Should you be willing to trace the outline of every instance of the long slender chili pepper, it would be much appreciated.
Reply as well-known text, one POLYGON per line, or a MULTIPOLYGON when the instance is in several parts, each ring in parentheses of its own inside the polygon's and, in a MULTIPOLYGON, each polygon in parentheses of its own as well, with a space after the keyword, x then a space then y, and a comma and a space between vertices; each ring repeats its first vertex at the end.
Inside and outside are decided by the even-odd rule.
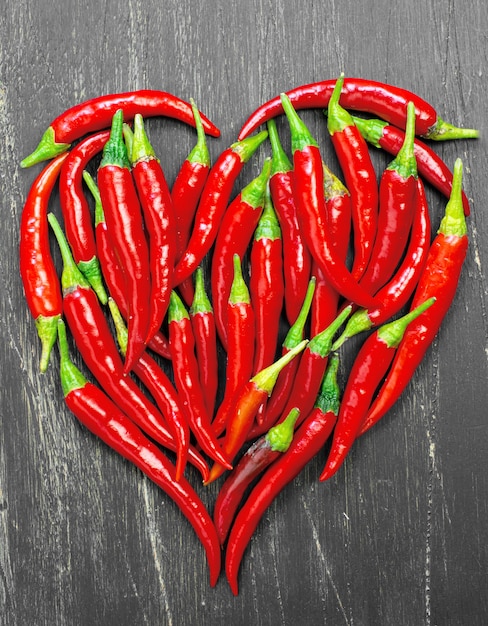
POLYGON ((45 372, 48 366, 51 352, 57 336, 57 322, 62 312, 62 293, 53 259, 50 252, 47 213, 50 197, 59 175, 61 167, 67 155, 61 155, 48 164, 37 177, 30 188, 21 216, 19 248, 20 272, 25 296, 29 310, 33 318, 41 344, 40 371, 45 372))
POLYGON ((340 103, 341 93, 344 81, 343 73, 337 81, 329 101, 327 115, 327 126, 344 178, 345 184, 351 194, 351 208, 353 229, 354 249, 353 263, 351 272, 354 278, 358 280, 362 277, 370 258, 377 230, 378 210, 378 186, 374 168, 366 141, 354 124, 352 117, 340 103))
MULTIPOLYGON (((414 149, 418 172, 422 177, 445 196, 449 198, 452 188, 452 171, 437 153, 421 140, 415 138, 414 149)), ((405 141, 405 134, 403 130, 391 125, 381 119, 365 119, 353 116, 355 124, 368 143, 378 148, 382 148, 395 157, 405 141)), ((463 190, 462 194, 465 216, 470 216, 470 207, 468 198, 463 190)))
MULTIPOLYGON (((228 459, 232 462, 245 442, 250 428, 259 409, 271 394, 279 374, 282 369, 305 348, 308 340, 303 340, 274 363, 252 377, 244 386, 236 398, 233 409, 228 420, 226 432, 223 443, 223 449, 228 459)), ((217 463, 212 466, 208 479, 203 484, 209 484, 221 476, 225 470, 224 466, 217 463)))
POLYGON ((269 177, 271 164, 270 160, 266 159, 259 175, 246 185, 232 201, 226 210, 221 222, 213 250, 211 272, 211 281, 212 301, 218 333, 224 347, 227 347, 227 329, 226 310, 233 277, 233 254, 238 254, 241 261, 249 245, 263 209, 267 182, 269 177))
MULTIPOLYGON (((77 347, 86 365, 102 388, 131 420, 149 436, 163 446, 173 451, 178 448, 162 414, 146 396, 130 376, 124 375, 122 358, 112 335, 110 327, 96 295, 77 267, 75 263, 63 232, 54 215, 49 213, 48 218, 59 245, 63 261, 63 270, 61 278, 63 293, 63 314, 74 338, 77 347)), ((188 454, 188 459, 200 472, 204 478, 208 473, 208 467, 205 461, 197 451, 191 448, 188 454)))
MULTIPOLYGON (((21 162, 21 167, 28 167, 40 161, 49 159, 67 150, 72 142, 89 133, 110 127, 113 116, 118 110, 122 110, 125 120, 131 120, 137 112, 146 117, 163 116, 173 118, 194 126, 195 122, 191 105, 172 94, 163 91, 151 90, 139 90, 124 93, 105 95, 82 102, 66 110, 51 122, 35 150, 21 162)), ((220 133, 219 129, 207 118, 202 115, 202 122, 206 132, 212 136, 218 137, 220 133)))
POLYGON ((342 465, 354 442, 364 417, 367 412, 375 392, 391 364, 398 346, 409 324, 415 320, 435 302, 435 298, 430 298, 404 316, 379 328, 366 339, 355 359, 344 391, 337 423, 335 427, 332 443, 325 466, 320 476, 320 481, 325 481, 335 474, 342 465))
POLYGON ((396 314, 405 306, 412 295, 418 283, 420 275, 424 268, 431 244, 431 223, 428 204, 423 184, 420 178, 417 179, 418 194, 417 203, 409 245, 402 263, 391 280, 381 289, 377 292, 376 297, 381 304, 376 308, 371 310, 363 309, 356 310, 347 321, 344 331, 334 344, 333 349, 337 350, 344 341, 360 332, 365 331, 384 323, 396 314))
POLYGON ((271 428, 268 432, 253 443, 247 450, 233 470, 228 476, 219 490, 213 512, 213 518, 221 544, 223 546, 236 512, 248 489, 256 478, 280 456, 288 450, 293 438, 295 424, 300 412, 294 407, 282 423, 271 428))
POLYGON ((213 309, 205 289, 203 271, 200 266, 195 272, 195 288, 193 301, 189 311, 195 342, 195 348, 199 371, 200 382, 204 395, 208 414, 211 420, 214 414, 219 379, 218 374, 217 335, 213 309))
POLYGON ((324 274, 340 294, 362 306, 374 306, 374 301, 371 295, 363 289, 349 271, 345 263, 334 248, 327 226, 324 194, 323 189, 323 163, 318 145, 303 122, 296 113, 287 97, 282 93, 284 107, 290 126, 291 133, 294 169, 294 190, 297 206, 299 223, 305 240, 313 258, 320 267, 324 274))
MULTIPOLYGON (((442 120, 432 105, 411 91, 381 82, 358 78, 348 77, 344 82, 342 101, 345 108, 369 113, 388 121, 393 125, 404 128, 406 121, 405 114, 407 101, 414 101, 416 109, 416 134, 434 140, 443 140, 465 138, 476 138, 480 135, 478 130, 458 128, 442 120)), ((296 110, 314 108, 323 109, 327 107, 336 83, 335 78, 299 86, 286 92, 296 110)), ((250 115, 239 132, 239 140, 244 138, 270 119, 283 113, 282 99, 278 96, 260 106, 250 115)))
POLYGON ((444 318, 454 298, 468 247, 468 237, 461 195, 463 166, 461 159, 455 161, 452 192, 446 206, 445 213, 431 247, 411 305, 412 309, 427 298, 435 297, 436 301, 430 310, 418 318, 407 330, 397 351, 389 372, 367 414, 358 434, 362 434, 380 419, 393 405, 406 387, 435 337, 444 318))
POLYGON ((133 181, 126 147, 123 141, 123 113, 120 109, 114 116, 109 140, 104 147, 102 160, 98 170, 98 184, 107 227, 125 278, 127 299, 129 336, 124 368, 125 373, 129 372, 144 349, 148 331, 150 294, 150 269, 149 252, 145 234, 142 213, 135 185, 133 181))
MULTIPOLYGON (((116 256, 108 231, 98 188, 92 176, 85 170, 83 173, 83 178, 94 198, 95 204, 95 238, 98 257, 103 278, 107 286, 110 295, 116 303, 124 318, 127 319, 127 303, 126 286, 125 281, 120 264, 116 256)), ((167 359, 171 358, 168 341, 166 337, 160 332, 157 332, 148 343, 148 347, 161 356, 167 359)))
MULTIPOLYGON (((187 459, 190 442, 190 431, 188 422, 176 390, 167 376, 156 361, 145 351, 134 366, 134 373, 140 380, 151 394, 174 436, 177 456, 176 465, 176 480, 180 480, 183 475, 187 459)), ((115 328, 118 342, 121 351, 124 355, 127 347, 127 328, 120 312, 114 300, 110 297, 108 302, 115 328)))
POLYGON ((224 395, 212 425, 214 433, 219 436, 225 429, 229 415, 233 408, 235 397, 253 374, 253 369, 256 341, 255 316, 248 288, 243 277, 240 256, 236 253, 233 258, 234 275, 228 300, 226 317, 227 321, 227 351, 225 385, 224 395))
POLYGON ((150 313, 145 344, 149 341, 160 328, 167 311, 172 285, 172 279, 176 255, 176 217, 170 192, 164 172, 145 131, 143 119, 139 113, 134 116, 134 132, 130 158, 132 165, 132 172, 142 209, 149 242, 149 254, 151 277, 151 286, 149 303, 150 313))
POLYGON ((93 225, 89 206, 83 188, 83 171, 91 159, 101 152, 109 136, 109 130, 90 135, 76 145, 69 153, 61 169, 59 181, 60 204, 65 226, 66 235, 76 263, 90 283, 104 305, 107 301, 107 296, 103 283, 98 259, 93 225))
POLYGON ((266 471, 255 485, 238 513, 230 531, 226 549, 225 568, 227 579, 234 595, 238 595, 238 575, 242 558, 256 528, 264 514, 274 500, 282 491, 323 448, 330 436, 336 422, 339 409, 340 391, 337 383, 338 357, 332 354, 313 409, 296 431, 289 448, 266 471))
POLYGON ((263 212, 256 228, 250 254, 250 279, 249 286, 252 308, 254 312, 255 324, 255 345, 253 373, 257 373, 275 361, 276 352, 285 292, 283 266, 283 249, 280 225, 272 203, 270 193, 268 188, 263 212))
POLYGON ((272 166, 269 184, 273 205, 278 216, 282 233, 283 247, 283 260, 285 291, 285 311, 287 319, 290 325, 294 323, 299 313, 308 288, 311 272, 312 263, 310 253, 306 245, 299 225, 293 187, 293 167, 281 144, 274 119, 268 122, 268 130, 272 151, 272 166))
POLYGON ((220 545, 213 522, 201 500, 187 480, 183 477, 177 480, 175 468, 158 447, 146 437, 142 432, 129 418, 99 387, 88 381, 70 359, 64 322, 59 319, 60 376, 66 405, 84 426, 116 452, 139 468, 146 476, 163 490, 178 506, 193 527, 205 550, 210 571, 210 585, 215 586, 219 576, 221 564, 220 545))
POLYGON ((236 142, 221 153, 211 168, 196 211, 192 233, 185 252, 179 261, 175 269, 174 282, 176 286, 190 276, 203 259, 214 243, 224 214, 230 199, 234 184, 244 165, 268 136, 267 130, 240 142, 236 142))
POLYGON ((222 452, 221 447, 214 434, 212 428, 199 378, 198 366, 195 354, 195 343, 189 315, 183 303, 177 293, 173 290, 171 294, 168 312, 168 323, 170 346, 172 355, 173 369, 176 387, 181 398, 189 420, 190 428, 199 444, 206 454, 216 462, 220 463, 228 469, 231 467, 226 454, 222 452))

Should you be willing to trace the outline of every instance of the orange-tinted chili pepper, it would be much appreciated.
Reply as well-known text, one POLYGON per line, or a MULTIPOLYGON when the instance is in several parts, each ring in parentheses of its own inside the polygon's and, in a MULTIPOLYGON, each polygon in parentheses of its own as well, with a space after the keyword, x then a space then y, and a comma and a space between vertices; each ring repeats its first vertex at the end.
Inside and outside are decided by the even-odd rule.
POLYGON ((58 178, 61 167, 67 155, 61 155, 48 164, 37 177, 30 188, 21 216, 19 248, 20 272, 27 304, 35 323, 41 346, 40 371, 45 372, 48 366, 51 352, 57 336, 57 322, 62 312, 62 293, 53 259, 50 251, 47 212, 52 191, 58 178))

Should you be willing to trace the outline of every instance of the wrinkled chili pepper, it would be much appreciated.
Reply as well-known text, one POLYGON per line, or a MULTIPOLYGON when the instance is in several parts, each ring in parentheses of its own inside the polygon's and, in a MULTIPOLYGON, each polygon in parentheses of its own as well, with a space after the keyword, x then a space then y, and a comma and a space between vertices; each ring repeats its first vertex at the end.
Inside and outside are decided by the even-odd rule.
POLYGON ((61 155, 44 167, 31 186, 22 211, 20 227, 19 253, 20 271, 25 296, 29 310, 33 318, 41 344, 40 371, 45 372, 48 366, 51 352, 57 336, 57 322, 62 312, 62 293, 53 259, 50 252, 47 213, 50 197, 59 175, 60 170, 67 155, 61 155))
MULTIPOLYGON (((281 370, 307 346, 307 340, 303 340, 274 363, 252 377, 244 386, 235 400, 233 409, 230 414, 222 447, 227 457, 232 462, 244 443, 258 410, 266 401, 272 392, 278 376, 281 370)), ((219 464, 214 464, 210 470, 209 478, 203 484, 208 484, 214 481, 224 473, 225 467, 219 464)))
POLYGON ((59 319, 58 326, 60 361, 60 376, 66 405, 80 422, 91 432, 116 452, 139 468, 146 476, 163 490, 178 506, 193 527, 205 550, 210 571, 210 585, 215 586, 219 576, 221 564, 220 545, 213 522, 201 500, 189 482, 183 477, 177 480, 174 466, 154 443, 150 441, 119 407, 100 388, 88 381, 70 359, 65 327, 63 321, 59 319))
POLYGON ((227 329, 226 310, 233 277, 233 257, 236 253, 242 259, 249 245, 263 209, 267 182, 269 177, 271 164, 270 160, 266 159, 259 175, 246 185, 228 206, 222 219, 213 249, 211 272, 211 283, 212 301, 218 333, 224 347, 227 347, 227 329))
MULTIPOLYGON (((87 100, 66 110, 51 122, 33 153, 21 161, 21 167, 29 167, 37 162, 51 158, 69 149, 71 143, 89 133, 110 127, 113 116, 118 110, 122 110, 125 120, 131 120, 137 112, 145 117, 163 116, 173 118, 194 126, 195 122, 191 105, 172 94, 163 91, 151 90, 139 90, 123 93, 106 95, 87 100)), ((219 129, 207 118, 202 115, 202 122, 207 133, 217 138, 220 134, 219 129)))
POLYGON ((431 296, 436 298, 434 305, 414 322, 407 330, 397 350, 391 367, 357 434, 362 434, 378 421, 393 405, 406 387, 435 337, 444 318, 455 296, 461 272, 466 256, 468 245, 468 237, 461 192, 463 165, 461 159, 457 159, 454 166, 452 192, 446 206, 445 213, 431 247, 411 304, 412 309, 431 296))
POLYGON ((160 328, 167 311, 172 285, 172 279, 176 255, 176 217, 170 192, 164 172, 145 131, 143 119, 139 113, 134 116, 134 131, 130 157, 133 177, 142 209, 148 239, 151 282, 148 306, 150 311, 145 343, 149 341, 160 328))
POLYGON ((392 322, 383 325, 368 337, 357 354, 350 372, 344 392, 331 446, 325 466, 320 476, 320 481, 325 481, 334 475, 342 465, 356 438, 359 429, 376 390, 384 377, 394 357, 395 353, 408 326, 412 322, 433 305, 435 298, 430 298, 402 317, 392 322))
POLYGON ((211 168, 197 208, 192 232, 186 250, 175 267, 174 284, 177 285, 191 275, 201 262, 214 243, 224 214, 230 199, 234 184, 244 165, 252 156, 267 137, 267 130, 240 142, 236 142, 221 153, 211 168))
POLYGON ((103 304, 107 303, 107 296, 103 283, 97 254, 93 224, 90 209, 83 188, 83 173, 90 160, 100 153, 109 137, 109 131, 103 131, 89 136, 74 147, 69 153, 60 172, 59 184, 60 204, 64 222, 66 235, 76 263, 95 291, 103 304))
POLYGON ((195 354, 195 342, 191 325, 190 317, 182 301, 174 290, 171 293, 168 311, 168 330, 175 382, 176 387, 181 398, 188 417, 190 428, 202 450, 212 459, 230 470, 231 466, 212 429, 211 421, 206 408, 204 395, 200 384, 198 366, 195 354))
POLYGON ((335 249, 331 240, 327 225, 325 203, 323 188, 323 162, 318 145, 303 122, 296 113, 287 97, 282 93, 284 109, 290 125, 292 144, 294 171, 294 190, 299 222, 305 240, 312 256, 334 288, 345 297, 359 305, 368 307, 374 305, 374 301, 371 295, 363 289, 353 277, 335 249))
MULTIPOLYGON (((381 118, 400 128, 404 128, 406 120, 405 115, 407 101, 414 101, 416 109, 416 134, 434 140, 445 140, 466 138, 476 138, 480 135, 478 130, 458 128, 442 120, 433 106, 411 91, 382 82, 359 78, 347 77, 344 82, 342 98, 343 106, 348 109, 366 112, 381 118)), ((291 102, 296 110, 314 108, 323 109, 327 107, 336 83, 335 78, 299 86, 286 92, 291 102)), ((245 138, 262 124, 284 112, 280 95, 260 106, 251 114, 242 127, 238 136, 239 140, 245 138)))
POLYGON ((118 260, 122 268, 126 286, 127 304, 127 319, 129 335, 124 367, 125 374, 130 371, 145 348, 149 324, 150 282, 150 265, 148 248, 140 203, 132 176, 126 147, 123 140, 123 112, 120 108, 114 116, 109 140, 104 147, 102 160, 98 169, 98 185, 108 231, 118 260))
POLYGON ((264 435, 255 441, 247 450, 233 470, 228 476, 219 490, 214 506, 213 517, 221 545, 223 546, 236 512, 248 489, 256 478, 280 456, 288 450, 293 438, 295 424, 300 412, 294 407, 283 422, 273 427, 264 435))
POLYGON ((329 438, 336 422, 340 400, 340 391, 337 382, 338 358, 337 354, 332 354, 313 409, 305 418, 296 431, 289 448, 268 468, 255 485, 238 513, 230 531, 226 549, 225 568, 227 579, 234 595, 238 595, 238 575, 242 558, 254 532, 264 514, 274 500, 290 482, 294 480, 311 459, 321 451, 329 438))

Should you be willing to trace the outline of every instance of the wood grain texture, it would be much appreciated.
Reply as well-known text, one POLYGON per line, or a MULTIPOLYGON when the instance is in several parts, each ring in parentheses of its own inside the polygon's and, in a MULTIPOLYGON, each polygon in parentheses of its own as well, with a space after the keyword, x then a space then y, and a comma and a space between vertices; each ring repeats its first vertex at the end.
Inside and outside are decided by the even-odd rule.
MULTIPOLYGON (((488 618, 488 459, 488 271, 488 213, 486 209, 488 5, 483 0, 410 2, 395 0, 336 1, 217 0, 211 3, 189 0, 94 2, 88 10, 74 0, 6 0, 0 19, 0 182, 2 215, 0 269, 1 317, 0 365, 1 387, 0 432, 0 625, 99 625, 196 626, 200 624, 256 626, 326 625, 481 626, 488 618), (317 482, 325 457, 315 459, 282 493, 262 520, 242 562, 239 597, 232 597, 224 578, 211 590, 203 551, 194 533, 175 505, 156 487, 78 425, 65 408, 58 381, 57 354, 45 375, 38 374, 39 346, 24 299, 18 269, 18 230, 24 198, 40 166, 21 171, 18 162, 32 150, 50 121, 69 106, 96 95, 144 87, 164 89, 196 102, 221 128, 222 138, 208 140, 212 158, 233 141, 246 117, 262 102, 299 84, 337 76, 342 69, 347 75, 382 80, 411 89, 437 106, 442 117, 452 123, 481 129, 481 139, 435 146, 450 166, 459 155, 465 164, 464 187, 473 204, 469 225, 470 246, 458 294, 437 338, 405 394, 383 422, 358 441, 343 469, 326 485, 317 482)), ((170 120, 150 120, 147 128, 171 182, 194 141, 194 131, 170 120)), ((332 167, 335 163, 320 111, 303 113, 332 167)), ((258 173, 269 148, 264 147, 242 173, 235 190, 258 173)), ((434 228, 438 224, 446 201, 428 188, 434 228)), ((199 491, 210 508, 215 498, 216 485, 199 491)), ((345 356, 340 373, 343 385, 352 357, 345 356)), ((373 155, 379 170, 389 159, 379 151, 373 155)), ((51 206, 57 211, 56 193, 51 206)))

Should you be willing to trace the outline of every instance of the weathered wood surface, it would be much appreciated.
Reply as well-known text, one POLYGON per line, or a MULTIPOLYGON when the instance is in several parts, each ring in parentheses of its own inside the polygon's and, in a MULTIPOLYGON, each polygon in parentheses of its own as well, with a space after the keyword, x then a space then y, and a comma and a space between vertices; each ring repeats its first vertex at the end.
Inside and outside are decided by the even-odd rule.
MULTIPOLYGON (((0 625, 64 625, 279 625, 482 625, 488 620, 488 456, 488 356, 487 308, 488 226, 486 202, 487 59, 488 5, 482 0, 462 1, 277 2, 273 0, 193 2, 189 0, 98 2, 88 8, 73 0, 6 1, 0 16, 0 176, 2 215, 0 269, 1 292, 0 531, 0 625), (54 117, 66 108, 93 95, 145 87, 166 89, 186 99, 192 97, 222 130, 222 139, 209 141, 212 157, 234 140, 241 125, 255 106, 284 90, 322 78, 334 77, 342 70, 349 75, 382 80, 409 88, 436 104, 443 118, 456 124, 481 128, 481 139, 436 146, 449 165, 460 155, 465 163, 465 189, 473 203, 469 225, 470 247, 457 297, 434 344, 405 395, 382 424, 357 443, 344 468, 326 485, 317 481, 324 457, 316 459, 280 496, 264 517, 242 562, 239 597, 233 598, 223 576, 215 589, 210 588, 204 554, 190 526, 164 494, 80 427, 65 408, 57 376, 57 354, 46 374, 38 374, 39 346, 23 297, 18 268, 18 229, 23 202, 39 166, 23 171, 18 166, 54 117)), ((148 126, 170 181, 193 144, 194 132, 180 124, 158 120, 148 126)), ((307 112, 304 116, 334 164, 320 112, 307 112)), ((442 214, 445 200, 429 189, 434 226, 442 214)), ((258 172, 258 158, 243 173, 240 184, 258 172)), ((210 508, 215 497, 215 489, 200 490, 210 508)), ((388 161, 383 155, 374 154, 378 168, 388 161)), ((349 364, 345 358, 341 372, 343 383, 349 364)))

